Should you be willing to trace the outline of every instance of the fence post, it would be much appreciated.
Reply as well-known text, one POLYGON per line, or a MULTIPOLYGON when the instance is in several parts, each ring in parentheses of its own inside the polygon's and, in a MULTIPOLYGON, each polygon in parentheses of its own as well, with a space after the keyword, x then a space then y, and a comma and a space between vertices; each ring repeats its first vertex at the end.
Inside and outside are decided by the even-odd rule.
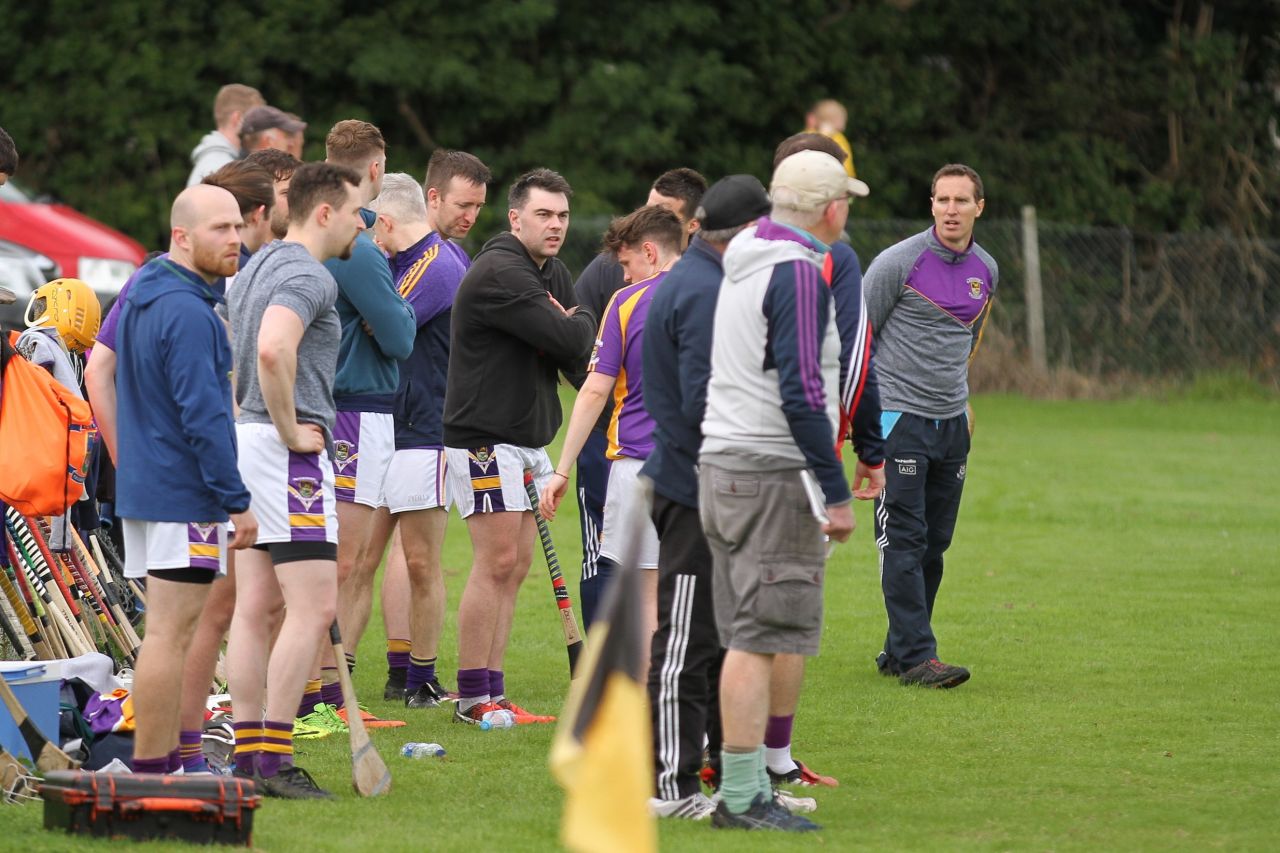
POLYGON ((1027 205, 1022 207, 1022 231, 1025 279, 1025 302, 1027 314, 1027 342, 1033 368, 1042 373, 1047 372, 1044 316, 1037 220, 1035 206, 1027 205))

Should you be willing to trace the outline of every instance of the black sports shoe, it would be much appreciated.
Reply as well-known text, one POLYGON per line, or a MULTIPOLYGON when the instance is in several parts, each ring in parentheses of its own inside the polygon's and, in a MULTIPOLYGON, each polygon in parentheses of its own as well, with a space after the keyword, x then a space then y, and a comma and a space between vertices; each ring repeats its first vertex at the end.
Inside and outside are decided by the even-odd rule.
POLYGON ((883 676, 890 677, 897 677, 901 675, 903 671, 896 661, 890 660, 886 652, 881 651, 876 659, 876 664, 878 672, 883 676))
POLYGON ((309 773, 303 767, 291 766, 282 769, 275 776, 265 777, 255 774, 253 778, 259 791, 267 796, 288 799, 336 799, 335 795, 319 787, 309 773))
POLYGON ((772 799, 761 793, 756 796, 748 810, 740 814, 730 812, 725 802, 721 801, 716 810, 711 816, 711 825, 716 828, 733 828, 753 830, 765 829, 792 832, 807 832, 822 829, 819 825, 803 817, 792 814, 772 799))
POLYGON ((422 709, 438 707, 441 703, 440 697, 436 693, 430 683, 425 683, 411 694, 405 693, 405 707, 411 709, 422 709))
POLYGON ((406 699, 407 668, 389 668, 387 680, 384 689, 384 700, 390 700, 406 699))
POLYGON ((943 663, 936 658, 931 658, 906 670, 899 678, 900 684, 944 689, 961 685, 970 678, 970 672, 963 667, 943 663))

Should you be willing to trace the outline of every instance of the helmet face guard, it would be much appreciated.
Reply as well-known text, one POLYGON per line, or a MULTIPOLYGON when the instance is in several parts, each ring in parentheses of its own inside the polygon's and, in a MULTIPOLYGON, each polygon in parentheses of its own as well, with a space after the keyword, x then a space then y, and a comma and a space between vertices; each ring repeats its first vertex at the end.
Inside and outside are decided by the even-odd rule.
POLYGON ((101 305, 96 294, 86 283, 78 279, 64 278, 51 281, 35 290, 28 304, 24 319, 28 328, 51 328, 56 330, 69 351, 83 352, 93 345, 101 322, 101 305))

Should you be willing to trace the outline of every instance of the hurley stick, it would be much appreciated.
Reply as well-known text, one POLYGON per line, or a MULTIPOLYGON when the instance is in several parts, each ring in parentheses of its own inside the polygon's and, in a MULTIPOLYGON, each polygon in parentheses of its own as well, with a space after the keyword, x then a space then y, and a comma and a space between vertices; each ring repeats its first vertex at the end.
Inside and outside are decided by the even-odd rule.
POLYGON ((361 716, 358 702, 348 668, 336 617, 330 627, 329 632, 341 685, 349 730, 352 758, 353 786, 362 797, 370 797, 384 794, 390 790, 391 776, 385 764, 371 742, 361 716))
POLYGON ((548 524, 540 512, 537 491, 531 471, 526 470, 524 474, 524 483, 536 522, 542 548, 549 572, 556 604, 560 614, 562 629, 568 653, 570 675, 571 681, 575 674, 577 661, 583 647, 583 642, 579 631, 568 590, 563 578, 548 524))

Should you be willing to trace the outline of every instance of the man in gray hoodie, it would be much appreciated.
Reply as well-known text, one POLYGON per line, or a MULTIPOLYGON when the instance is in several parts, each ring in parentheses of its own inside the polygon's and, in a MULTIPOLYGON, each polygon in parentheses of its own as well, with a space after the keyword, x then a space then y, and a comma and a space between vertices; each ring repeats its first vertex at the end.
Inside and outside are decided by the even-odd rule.
POLYGON ((206 175, 239 158, 241 153, 240 136, 241 123, 246 112, 254 107, 265 105, 265 100, 257 89, 243 84, 228 84, 221 88, 215 98, 213 110, 216 128, 204 136, 191 153, 193 168, 187 180, 188 187, 199 183, 206 175))

